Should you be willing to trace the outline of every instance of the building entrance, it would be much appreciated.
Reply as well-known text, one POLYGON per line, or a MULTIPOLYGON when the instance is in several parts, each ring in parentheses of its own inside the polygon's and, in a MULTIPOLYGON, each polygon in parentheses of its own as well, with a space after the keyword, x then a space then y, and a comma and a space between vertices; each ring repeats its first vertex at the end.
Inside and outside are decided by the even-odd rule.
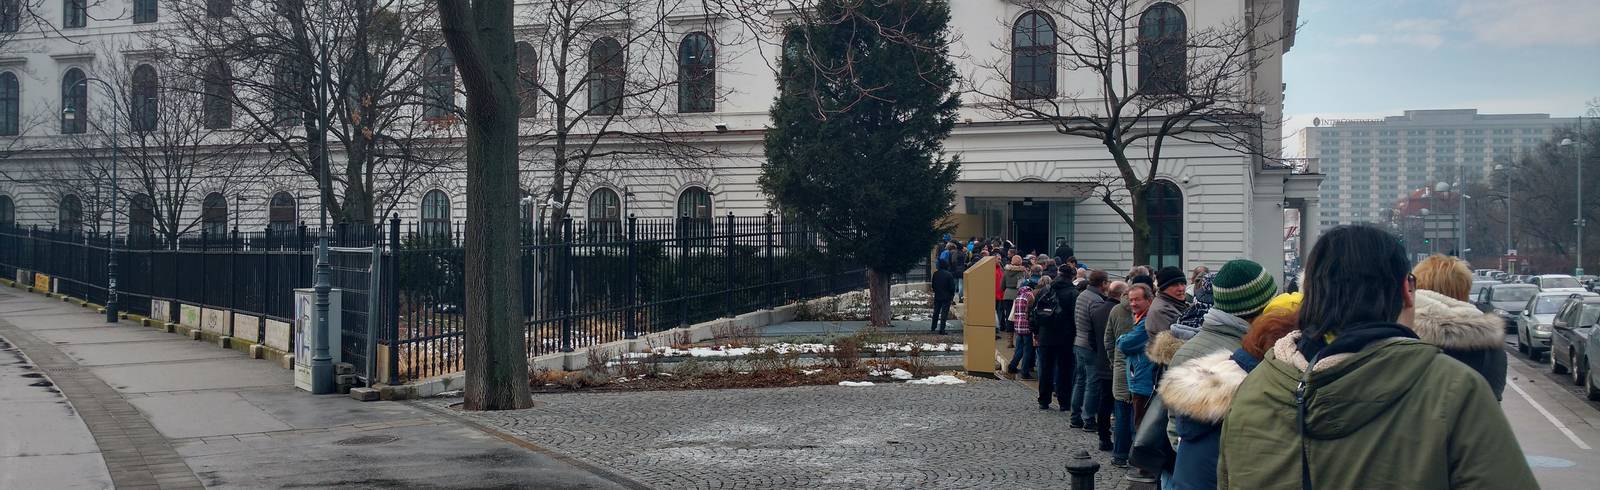
POLYGON ((1034 252, 1047 254, 1051 253, 1052 245, 1050 241, 1050 207, 1048 202, 1025 200, 1011 202, 1012 232, 1012 240, 1023 253, 1030 253, 1034 252))

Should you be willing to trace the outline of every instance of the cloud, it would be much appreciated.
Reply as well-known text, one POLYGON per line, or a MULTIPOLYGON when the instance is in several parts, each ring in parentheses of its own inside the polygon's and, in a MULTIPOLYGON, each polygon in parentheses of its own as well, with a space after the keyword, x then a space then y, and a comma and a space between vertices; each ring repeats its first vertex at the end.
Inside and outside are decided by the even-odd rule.
POLYGON ((1600 45, 1600 30, 1593 25, 1600 16, 1600 1, 1590 0, 1463 0, 1455 14, 1464 29, 1471 33, 1476 40, 1488 43, 1513 46, 1537 46, 1541 45, 1572 46, 1600 45))
POLYGON ((1436 49, 1444 44, 1443 30, 1449 23, 1442 19, 1418 19, 1404 19, 1387 24, 1381 32, 1371 32, 1341 38, 1336 40, 1337 45, 1374 46, 1405 46, 1421 48, 1427 50, 1436 49))

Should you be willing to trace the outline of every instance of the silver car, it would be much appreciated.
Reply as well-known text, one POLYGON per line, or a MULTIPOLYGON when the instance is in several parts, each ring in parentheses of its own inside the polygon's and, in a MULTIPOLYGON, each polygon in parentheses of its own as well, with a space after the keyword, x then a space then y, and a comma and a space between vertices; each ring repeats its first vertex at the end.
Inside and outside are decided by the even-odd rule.
MULTIPOLYGON (((1569 298, 1575 294, 1571 292, 1541 292, 1530 299, 1518 319, 1517 338, 1517 346, 1519 351, 1536 360, 1542 359, 1544 355, 1549 352, 1555 317, 1569 298)), ((1585 292, 1576 294, 1587 296, 1596 296, 1596 293, 1585 292)))
POLYGON ((1572 292, 1588 292, 1582 283, 1576 278, 1569 275, 1557 274, 1548 274, 1533 277, 1531 283, 1537 285, 1542 291, 1553 292, 1563 291, 1572 292))

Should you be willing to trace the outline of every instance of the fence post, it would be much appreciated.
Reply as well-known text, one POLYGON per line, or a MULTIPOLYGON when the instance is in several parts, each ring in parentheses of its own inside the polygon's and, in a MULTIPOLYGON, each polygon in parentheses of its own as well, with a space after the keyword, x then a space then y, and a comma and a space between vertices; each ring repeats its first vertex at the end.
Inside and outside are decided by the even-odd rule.
POLYGON ((776 307, 775 291, 776 287, 774 245, 774 213, 769 210, 765 215, 765 281, 766 309, 772 309, 776 307))
POLYGON ((724 257, 725 267, 725 281, 723 294, 724 302, 724 316, 730 318, 734 316, 734 297, 735 283, 734 279, 735 263, 735 216, 730 210, 726 216, 726 241, 724 257))
POLYGON ((348 232, 348 222, 342 220, 337 224, 336 243, 341 247, 347 246, 348 232))
POLYGON ((399 341, 398 324, 398 303, 399 295, 396 277, 399 273, 398 262, 398 256, 400 252, 400 220, 397 214, 391 214, 389 225, 389 233, 390 253, 387 258, 389 273, 386 277, 385 284, 387 332, 389 337, 387 367, 388 371, 388 378, 385 382, 391 386, 399 384, 398 369, 398 345, 399 341))
MULTIPOLYGON (((209 290, 208 284, 209 280, 207 272, 207 265, 209 254, 209 247, 210 237, 208 231, 203 229, 201 233, 201 253, 199 258, 200 266, 201 287, 198 302, 202 305, 210 305, 206 297, 209 290)), ((184 277, 180 275, 174 277, 184 277)))
POLYGON ((558 314, 560 318, 561 352, 573 352, 572 333, 573 321, 571 303, 571 275, 572 219, 571 215, 565 215, 562 222, 562 235, 560 243, 561 249, 557 270, 558 314))
POLYGON ((625 338, 634 339, 638 338, 637 327, 637 308, 636 293, 638 278, 636 256, 636 216, 630 212, 628 219, 626 255, 627 278, 625 299, 627 306, 624 322, 625 332, 625 338))
POLYGON ((261 251, 260 270, 264 277, 263 281, 264 287, 260 296, 260 311, 261 317, 257 323, 257 330, 256 341, 265 345, 264 325, 267 316, 271 315, 271 295, 274 290, 273 279, 277 276, 272 271, 270 255, 273 230, 269 224, 264 230, 261 251))
MULTIPOLYGON (((237 257, 240 246, 240 240, 238 227, 236 225, 232 231, 232 240, 230 241, 229 262, 229 301, 228 308, 234 309, 238 309, 237 292, 239 286, 238 275, 239 268, 237 262, 237 257)), ((230 330, 229 335, 233 334, 230 330)))
POLYGON ((690 254, 692 240, 686 239, 686 235, 693 235, 689 231, 690 217, 686 214, 678 219, 675 238, 679 245, 677 249, 679 254, 678 260, 674 268, 674 275, 677 285, 677 292, 680 317, 680 326, 688 326, 688 290, 686 282, 689 275, 686 270, 690 254))

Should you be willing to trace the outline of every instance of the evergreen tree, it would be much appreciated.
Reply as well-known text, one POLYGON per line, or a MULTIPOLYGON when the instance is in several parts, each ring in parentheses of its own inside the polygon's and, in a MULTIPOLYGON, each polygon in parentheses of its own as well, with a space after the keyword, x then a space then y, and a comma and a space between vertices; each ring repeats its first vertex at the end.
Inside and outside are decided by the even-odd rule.
POLYGON ((888 280, 890 274, 906 272, 927 256, 943 230, 940 222, 952 209, 955 196, 951 187, 959 174, 959 158, 943 156, 943 142, 953 129, 961 99, 951 88, 958 77, 948 55, 950 8, 945 0, 821 0, 811 21, 792 27, 785 42, 778 76, 780 90, 771 110, 773 126, 765 136, 766 162, 759 183, 774 205, 821 230, 830 253, 859 262, 868 269, 872 325, 881 326, 889 323, 888 280))

